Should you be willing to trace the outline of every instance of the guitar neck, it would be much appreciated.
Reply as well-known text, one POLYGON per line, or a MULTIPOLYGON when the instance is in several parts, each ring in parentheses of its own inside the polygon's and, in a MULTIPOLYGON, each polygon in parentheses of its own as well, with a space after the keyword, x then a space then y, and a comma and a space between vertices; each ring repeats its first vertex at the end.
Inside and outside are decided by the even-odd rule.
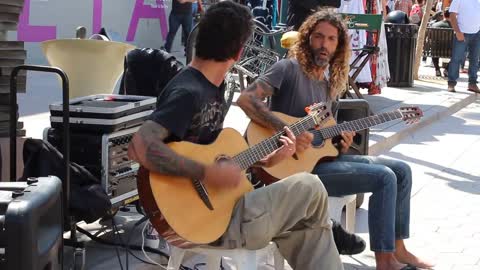
POLYGON ((332 138, 341 135, 343 131, 358 131, 366 129, 380 124, 402 118, 403 116, 399 109, 394 111, 388 112, 359 119, 339 124, 329 127, 318 130, 321 134, 324 139, 332 138))
MULTIPOLYGON (((250 167, 254 164, 262 159, 269 154, 281 147, 281 143, 279 141, 280 137, 286 133, 283 130, 278 132, 270 138, 266 139, 259 143, 240 153, 233 157, 233 161, 239 165, 242 170, 244 170, 250 167)), ((297 136, 315 126, 316 122, 314 117, 309 115, 303 118, 297 122, 289 126, 290 129, 295 136, 297 136)))

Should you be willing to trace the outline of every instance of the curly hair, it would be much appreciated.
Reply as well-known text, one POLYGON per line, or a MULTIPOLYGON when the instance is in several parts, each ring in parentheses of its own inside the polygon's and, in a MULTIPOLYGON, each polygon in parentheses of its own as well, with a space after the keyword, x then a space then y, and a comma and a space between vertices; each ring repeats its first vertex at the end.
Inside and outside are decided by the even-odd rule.
POLYGON ((321 9, 310 16, 309 16, 299 29, 299 37, 290 51, 288 56, 296 58, 302 68, 303 72, 311 79, 315 79, 315 72, 318 68, 314 61, 314 56, 310 46, 310 35, 319 23, 323 22, 327 22, 338 29, 338 44, 335 52, 329 63, 329 72, 330 76, 328 93, 331 98, 334 99, 343 92, 346 88, 349 70, 349 64, 351 53, 350 41, 347 28, 344 21, 340 15, 328 9, 321 9))

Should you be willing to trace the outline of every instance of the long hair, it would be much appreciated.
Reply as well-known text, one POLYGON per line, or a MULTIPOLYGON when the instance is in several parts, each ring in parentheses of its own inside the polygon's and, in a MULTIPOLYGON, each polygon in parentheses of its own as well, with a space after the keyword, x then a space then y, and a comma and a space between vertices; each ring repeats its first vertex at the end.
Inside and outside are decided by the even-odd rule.
POLYGON ((296 58, 302 68, 303 72, 311 79, 315 79, 315 71, 319 68, 314 62, 314 56, 310 47, 310 35, 317 25, 322 22, 327 22, 338 29, 338 44, 335 52, 329 63, 329 86, 328 93, 331 98, 334 99, 343 92, 346 88, 348 77, 351 52, 350 42, 347 28, 343 20, 340 15, 328 9, 321 9, 310 16, 309 16, 299 29, 299 38, 295 43, 288 56, 296 58))

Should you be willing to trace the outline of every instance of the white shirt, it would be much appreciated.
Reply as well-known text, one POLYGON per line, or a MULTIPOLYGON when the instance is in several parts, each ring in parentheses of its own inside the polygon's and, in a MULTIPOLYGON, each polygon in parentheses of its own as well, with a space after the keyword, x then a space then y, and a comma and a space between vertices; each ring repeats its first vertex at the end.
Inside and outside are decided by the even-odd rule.
POLYGON ((480 31, 480 0, 453 0, 450 6, 449 11, 452 13, 457 13, 457 20, 459 28, 462 33, 470 34, 474 34, 480 31))

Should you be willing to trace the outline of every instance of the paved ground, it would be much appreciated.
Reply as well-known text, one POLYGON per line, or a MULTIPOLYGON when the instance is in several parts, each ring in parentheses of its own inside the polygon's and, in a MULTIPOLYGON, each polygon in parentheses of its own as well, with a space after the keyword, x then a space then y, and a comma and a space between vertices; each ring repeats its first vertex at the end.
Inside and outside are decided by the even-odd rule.
MULTIPOLYGON (((480 229, 478 225, 480 218, 480 212, 477 206, 480 200, 480 172, 476 155, 480 150, 480 105, 476 96, 465 91, 466 79, 462 76, 458 93, 449 93, 445 91, 446 81, 427 77, 434 74, 432 69, 422 68, 421 73, 426 79, 422 81, 415 81, 415 88, 384 88, 381 95, 366 96, 372 109, 376 113, 395 109, 403 105, 416 105, 422 108, 425 114, 421 122, 412 126, 406 126, 400 122, 391 122, 371 129, 369 150, 371 154, 380 155, 402 159, 410 164, 414 172, 414 183, 412 195, 412 238, 406 242, 412 250, 438 263, 436 269, 480 269, 480 229)), ((49 124, 47 110, 48 104, 61 99, 58 84, 53 76, 36 73, 29 74, 28 95, 19 95, 20 111, 29 136, 40 137, 43 128, 49 124)), ((87 249, 87 269, 120 269, 115 249, 90 242, 87 249)), ((354 257, 342 256, 346 269, 373 269, 373 253, 366 251, 354 257)), ((131 231, 133 224, 139 217, 132 208, 129 212, 120 212, 115 219, 124 240, 131 231)), ((249 121, 238 107, 232 107, 224 125, 243 131, 249 121)), ((356 231, 368 241, 367 217, 368 209, 366 202, 357 210, 356 223, 356 231)), ((115 239, 109 222, 102 223, 98 222, 84 227, 109 239, 115 239)), ((159 269, 138 261, 130 256, 129 265, 131 269, 159 269)), ((137 227, 133 232, 132 243, 141 244, 141 228, 137 227)), ((66 261, 71 263, 70 250, 66 251, 66 261)), ((160 257, 152 255, 152 259, 158 261, 160 257)), ((189 265, 198 262, 202 259, 195 259, 189 265)), ((121 250, 123 262, 125 258, 121 250)))

